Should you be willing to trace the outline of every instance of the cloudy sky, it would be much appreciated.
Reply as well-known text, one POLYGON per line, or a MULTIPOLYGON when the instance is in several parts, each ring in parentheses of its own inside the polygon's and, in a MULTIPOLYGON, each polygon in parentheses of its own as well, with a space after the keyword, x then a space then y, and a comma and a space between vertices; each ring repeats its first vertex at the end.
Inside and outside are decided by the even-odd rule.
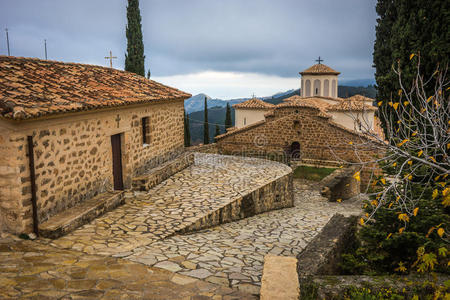
MULTIPOLYGON (((299 77, 298 72, 312 65, 320 54, 326 64, 342 72, 340 76, 341 82, 364 79, 373 79, 372 57, 376 21, 375 0, 160 0, 140 0, 147 69, 151 69, 152 79, 165 83, 194 94, 203 92, 214 98, 228 99, 237 97, 266 96, 285 90, 299 88, 299 77)), ((5 27, 9 28, 11 55, 44 58, 44 39, 48 40, 48 59, 104 65, 110 64, 104 58, 111 50, 118 59, 114 61, 114 68, 123 69, 126 46, 125 30, 127 0, 0 0, 0 24, 3 28, 0 34, 0 55, 7 54, 5 27)))

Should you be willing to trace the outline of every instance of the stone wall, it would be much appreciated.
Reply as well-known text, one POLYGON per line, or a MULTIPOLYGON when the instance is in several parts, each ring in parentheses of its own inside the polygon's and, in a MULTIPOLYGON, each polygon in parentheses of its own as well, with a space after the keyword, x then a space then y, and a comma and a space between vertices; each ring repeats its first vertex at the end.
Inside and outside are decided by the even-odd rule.
POLYGON ((292 172, 273 180, 263 186, 258 187, 250 193, 239 197, 232 201, 228 204, 197 220, 193 224, 189 225, 181 230, 180 233, 192 232, 229 222, 235 221, 268 211, 278 209, 285 208, 293 206, 293 177, 292 172))
MULTIPOLYGON (((357 162, 361 159, 365 161, 370 161, 376 152, 376 148, 368 143, 366 139, 332 122, 326 117, 320 115, 316 109, 304 107, 300 108, 279 108, 275 110, 273 116, 267 118, 265 122, 254 124, 240 130, 230 132, 217 138, 219 152, 224 154, 279 157, 278 161, 283 161, 293 142, 298 142, 300 146, 300 159, 304 160, 341 161, 357 162), (363 146, 358 146, 356 155, 354 146, 364 144, 363 146)), ((369 171, 364 171, 361 175, 362 183, 367 184, 370 175, 369 171)))
POLYGON ((95 195, 113 188, 111 135, 121 134, 122 150, 122 169, 125 188, 130 188, 132 178, 179 154, 184 150, 183 101, 166 102, 131 106, 123 108, 80 113, 66 114, 54 118, 17 122, 0 120, 0 126, 2 142, 0 150, 0 212, 8 225, 6 230, 18 233, 31 231, 32 225, 30 172, 27 145, 27 136, 33 136, 39 222, 43 222, 51 216, 95 195), (149 131, 150 141, 148 145, 143 145, 141 120, 144 116, 149 118, 149 131))
POLYGON ((212 154, 220 154, 217 145, 217 143, 214 143, 205 145, 202 144, 186 148, 186 151, 195 152, 205 153, 212 154))
POLYGON ((335 201, 339 199, 344 200, 354 197, 360 194, 360 183, 353 176, 357 170, 355 167, 349 167, 335 170, 335 171, 321 180, 320 185, 322 186, 321 195, 326 198, 330 201, 335 201))
POLYGON ((140 176, 133 178, 132 185, 132 189, 136 191, 147 191, 163 181, 167 179, 176 173, 188 167, 194 163, 194 153, 188 153, 180 155, 176 158, 165 163, 157 167, 152 169, 144 174, 140 176))

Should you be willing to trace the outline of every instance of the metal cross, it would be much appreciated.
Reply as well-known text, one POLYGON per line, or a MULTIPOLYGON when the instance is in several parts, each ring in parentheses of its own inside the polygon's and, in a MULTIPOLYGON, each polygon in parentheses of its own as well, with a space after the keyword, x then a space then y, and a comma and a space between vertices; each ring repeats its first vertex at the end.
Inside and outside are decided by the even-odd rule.
POLYGON ((317 64, 321 64, 322 60, 323 61, 320 56, 319 56, 318 60, 315 61, 319 63, 317 64))
POLYGON ((255 94, 253 92, 252 98, 255 98, 255 94))
POLYGON ((110 68, 112 68, 112 65, 113 59, 117 59, 117 57, 113 56, 112 55, 112 51, 110 51, 110 56, 109 57, 105 57, 105 59, 109 59, 110 61, 110 68))
POLYGON ((118 129, 120 125, 119 124, 119 123, 121 119, 119 115, 118 114, 115 120, 117 123, 117 127, 118 129))

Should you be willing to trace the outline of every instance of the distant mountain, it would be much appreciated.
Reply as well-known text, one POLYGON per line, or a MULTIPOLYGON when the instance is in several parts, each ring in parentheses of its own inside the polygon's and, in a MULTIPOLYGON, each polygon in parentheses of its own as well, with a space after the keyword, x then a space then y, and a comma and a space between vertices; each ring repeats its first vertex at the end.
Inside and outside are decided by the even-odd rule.
POLYGON ((185 101, 185 108, 186 112, 191 113, 191 112, 202 111, 204 110, 204 100, 206 96, 208 100, 208 107, 226 107, 227 102, 231 105, 242 102, 251 98, 244 98, 228 100, 217 99, 213 99, 207 95, 202 93, 197 95, 196 95, 186 100, 185 101))
POLYGON ((375 85, 376 83, 375 79, 360 79, 358 80, 343 80, 338 82, 341 84, 347 86, 359 87, 363 87, 371 85, 375 85))

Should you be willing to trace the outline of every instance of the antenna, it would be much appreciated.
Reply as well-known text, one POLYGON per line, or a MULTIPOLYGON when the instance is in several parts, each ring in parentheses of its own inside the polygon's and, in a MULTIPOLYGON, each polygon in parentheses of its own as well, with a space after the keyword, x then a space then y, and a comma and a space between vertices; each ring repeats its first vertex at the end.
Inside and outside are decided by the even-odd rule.
POLYGON ((8 28, 5 28, 6 34, 7 44, 8 56, 10 56, 10 52, 9 37, 8 28))
POLYGON ((44 39, 45 54, 45 60, 47 60, 47 46, 46 39, 44 39))

